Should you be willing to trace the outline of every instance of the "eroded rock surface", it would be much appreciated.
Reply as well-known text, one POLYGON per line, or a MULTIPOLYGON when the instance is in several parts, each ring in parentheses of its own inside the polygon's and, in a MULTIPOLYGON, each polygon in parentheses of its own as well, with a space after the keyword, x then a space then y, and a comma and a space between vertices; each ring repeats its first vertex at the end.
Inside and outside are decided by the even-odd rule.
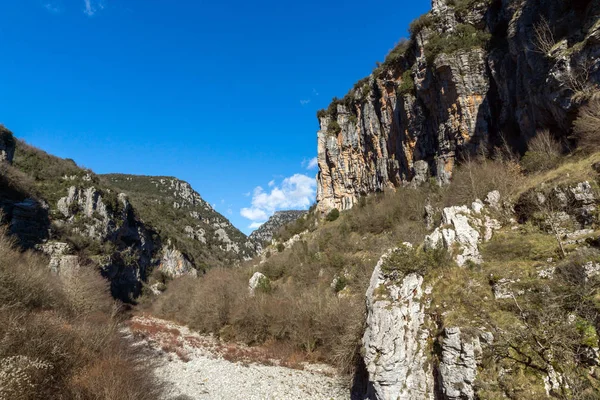
POLYGON ((320 129, 318 133, 318 208, 323 214, 334 208, 344 210, 352 207, 362 195, 385 190, 409 182, 421 183, 433 177, 440 183, 450 182, 457 153, 475 152, 488 144, 498 144, 502 135, 514 147, 523 147, 538 129, 550 128, 568 132, 575 112, 580 104, 576 98, 598 86, 600 79, 600 28, 597 16, 597 4, 588 2, 567 2, 560 0, 535 0, 492 2, 480 1, 469 2, 466 9, 456 1, 434 0, 428 17, 423 19, 423 27, 415 33, 407 51, 398 55, 355 86, 347 95, 319 115, 320 129), (431 50, 431 41, 458 35, 465 29, 473 29, 488 45, 486 51, 480 46, 464 46, 452 52, 445 48, 437 52, 431 50), (542 49, 536 36, 536 29, 545 20, 551 29, 554 42, 551 49, 542 49))
POLYGON ((429 332, 425 325, 425 312, 426 304, 424 300, 423 277, 416 274, 407 275, 399 283, 387 278, 381 268, 389 253, 381 258, 374 271, 367 293, 367 326, 363 339, 365 354, 364 359, 369 375, 370 390, 369 397, 379 400, 414 399, 433 399, 433 373, 427 359, 426 349, 429 332))

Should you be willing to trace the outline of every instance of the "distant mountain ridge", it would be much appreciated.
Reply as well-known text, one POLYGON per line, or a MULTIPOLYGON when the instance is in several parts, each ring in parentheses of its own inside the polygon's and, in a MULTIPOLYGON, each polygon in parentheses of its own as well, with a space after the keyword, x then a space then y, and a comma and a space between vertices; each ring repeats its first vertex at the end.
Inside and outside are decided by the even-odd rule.
POLYGON ((308 214, 308 211, 302 210, 289 210, 285 211, 276 211, 273 216, 270 217, 268 221, 263 224, 249 236, 250 241, 261 247, 271 242, 275 234, 284 226, 291 223, 308 214))
POLYGON ((159 176, 145 176, 121 174, 109 174, 99 176, 108 185, 128 195, 132 203, 139 211, 141 218, 155 227, 159 232, 180 245, 180 249, 198 262, 213 264, 208 266, 225 266, 224 263, 251 257, 256 253, 254 246, 243 233, 233 226, 228 219, 219 213, 194 190, 189 183, 173 177, 159 176))

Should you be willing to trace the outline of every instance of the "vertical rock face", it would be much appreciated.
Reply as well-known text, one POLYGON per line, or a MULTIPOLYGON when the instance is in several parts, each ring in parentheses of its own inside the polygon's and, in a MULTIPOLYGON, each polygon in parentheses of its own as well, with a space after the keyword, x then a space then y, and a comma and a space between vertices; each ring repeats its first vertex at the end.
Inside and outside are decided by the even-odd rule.
POLYGON ((457 156, 500 143, 504 139, 519 149, 541 128, 550 128, 556 134, 567 134, 576 111, 585 95, 600 82, 600 25, 598 21, 596 0, 565 2, 561 0, 525 0, 518 2, 471 1, 466 8, 463 1, 433 0, 431 12, 414 28, 411 41, 394 50, 383 65, 368 78, 359 82, 345 97, 319 113, 318 152, 318 209, 323 212, 336 208, 343 210, 353 207, 361 195, 388 189, 410 181, 417 183, 434 176, 441 183, 449 182, 457 156), (544 20, 550 28, 551 46, 544 48, 536 36, 536 28, 545 26, 544 20))
POLYGON ((441 345, 441 356, 438 379, 442 398, 450 400, 472 400, 476 398, 473 386, 477 373, 477 365, 482 353, 481 345, 478 336, 467 341, 459 328, 445 328, 441 345))
POLYGON ((175 278, 186 275, 197 277, 197 270, 193 268, 193 266, 186 256, 178 250, 173 248, 165 247, 162 252, 162 258, 158 268, 158 270, 170 278, 175 278))
MULTIPOLYGON (((142 285, 151 270, 157 265, 166 264, 173 267, 177 263, 171 253, 165 254, 159 263, 157 252, 161 247, 160 238, 137 218, 126 195, 100 190, 92 186, 88 187, 71 186, 68 190, 66 196, 59 199, 56 208, 62 218, 53 221, 56 225, 67 229, 93 243, 111 243, 111 247, 95 258, 102 273, 111 283, 112 295, 125 301, 131 301, 141 293, 142 285)), ((63 254, 59 265, 63 262, 68 255, 63 254)))
POLYGON ((0 125, 0 162, 4 161, 5 162, 12 163, 13 158, 14 156, 16 143, 12 133, 7 129, 4 126, 0 125))
POLYGON ((429 333, 425 326, 425 306, 423 285, 423 277, 416 274, 409 274, 397 283, 385 276, 381 268, 388 255, 384 255, 375 268, 367 293, 367 327, 363 339, 365 351, 364 359, 369 375, 370 389, 369 398, 380 400, 392 400, 401 399, 412 400, 433 399, 434 387, 431 366, 427 359, 427 340, 429 333))

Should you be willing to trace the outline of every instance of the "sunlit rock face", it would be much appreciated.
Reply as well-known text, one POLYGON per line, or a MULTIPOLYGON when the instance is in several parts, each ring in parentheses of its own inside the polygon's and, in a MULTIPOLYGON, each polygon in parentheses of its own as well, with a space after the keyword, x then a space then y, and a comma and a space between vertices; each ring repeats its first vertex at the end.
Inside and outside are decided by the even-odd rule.
POLYGON ((518 2, 489 2, 482 0, 464 10, 458 1, 434 0, 428 17, 405 50, 387 61, 369 77, 357 83, 347 95, 319 115, 318 148, 318 210, 324 213, 334 208, 342 210, 351 208, 362 195, 386 190, 410 182, 416 184, 433 178, 440 184, 449 183, 454 167, 461 155, 475 153, 506 142, 520 151, 538 129, 548 128, 557 134, 568 134, 574 114, 581 104, 582 93, 600 82, 600 27, 591 1, 566 2, 559 0, 529 0, 518 2), (452 49, 445 45, 432 51, 440 37, 473 37, 472 33, 464 34, 465 25, 481 33, 481 43, 467 44, 463 41, 452 49), (555 45, 550 49, 541 49, 534 27, 540 26, 542 16, 552 28, 555 45))

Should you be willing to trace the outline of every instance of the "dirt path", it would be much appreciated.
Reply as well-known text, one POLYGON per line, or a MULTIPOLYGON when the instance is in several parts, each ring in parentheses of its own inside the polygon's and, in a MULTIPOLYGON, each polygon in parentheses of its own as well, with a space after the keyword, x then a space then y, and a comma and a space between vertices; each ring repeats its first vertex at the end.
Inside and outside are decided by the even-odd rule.
POLYGON ((165 400, 201 399, 246 400, 272 399, 281 400, 339 400, 349 398, 349 391, 335 375, 334 371, 326 365, 303 364, 303 370, 284 367, 269 359, 254 348, 237 345, 226 345, 211 337, 199 335, 185 327, 153 317, 139 317, 132 318, 129 329, 138 340, 138 345, 149 347, 156 356, 158 363, 156 373, 168 388, 165 400))

